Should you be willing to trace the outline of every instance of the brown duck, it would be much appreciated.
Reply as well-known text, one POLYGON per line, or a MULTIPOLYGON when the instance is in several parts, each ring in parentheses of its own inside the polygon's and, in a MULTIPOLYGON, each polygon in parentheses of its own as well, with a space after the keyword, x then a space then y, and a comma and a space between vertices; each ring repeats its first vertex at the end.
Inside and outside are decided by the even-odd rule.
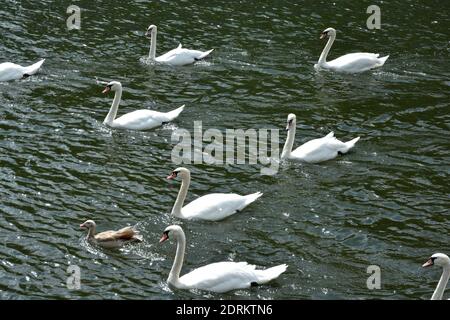
POLYGON ((143 242, 142 234, 141 236, 138 231, 129 226, 116 231, 109 230, 96 234, 96 223, 92 220, 88 220, 81 224, 80 228, 89 230, 88 234, 86 239, 90 242, 106 248, 117 248, 122 246, 127 243, 138 242, 143 242))

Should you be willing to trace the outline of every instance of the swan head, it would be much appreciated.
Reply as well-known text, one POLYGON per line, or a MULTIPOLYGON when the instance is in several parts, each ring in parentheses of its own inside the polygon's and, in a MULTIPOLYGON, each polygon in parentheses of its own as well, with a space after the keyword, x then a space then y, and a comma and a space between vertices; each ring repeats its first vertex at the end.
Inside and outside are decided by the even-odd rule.
POLYGON ((105 88, 102 92, 103 93, 107 93, 111 91, 116 91, 122 88, 122 86, 120 82, 116 81, 112 81, 108 83, 105 88))
POLYGON ((440 253, 436 253, 432 255, 427 262, 422 265, 422 267, 429 267, 435 265, 442 267, 446 266, 450 266, 450 259, 446 254, 440 253))
POLYGON ((96 227, 96 223, 92 220, 89 220, 85 221, 82 225, 81 223, 80 228, 87 230, 90 230, 96 227))
POLYGON ((170 225, 172 226, 168 226, 164 231, 159 243, 162 243, 169 239, 169 234, 175 238, 175 239, 179 236, 184 236, 184 232, 180 226, 176 225, 170 225))
POLYGON ((190 176, 190 172, 187 168, 181 167, 180 167, 172 171, 172 173, 166 178, 170 180, 179 177, 182 179, 183 179, 190 176))
POLYGON ((151 38, 153 30, 156 30, 157 27, 154 25, 150 25, 147 29, 147 30, 145 34, 145 35, 147 38, 151 38))
POLYGON ((287 122, 286 131, 288 131, 294 127, 295 127, 296 123, 296 115, 292 113, 288 115, 287 122))
POLYGON ((335 29, 330 27, 330 28, 325 29, 321 34, 320 37, 320 39, 322 39, 330 37, 334 35, 336 35, 336 31, 335 29))

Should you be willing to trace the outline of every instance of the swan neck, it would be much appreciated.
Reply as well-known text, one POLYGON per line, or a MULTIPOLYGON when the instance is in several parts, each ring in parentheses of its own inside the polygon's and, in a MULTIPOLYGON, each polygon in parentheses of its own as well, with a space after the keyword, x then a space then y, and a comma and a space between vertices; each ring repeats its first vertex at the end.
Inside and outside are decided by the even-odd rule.
POLYGON ((93 227, 89 228, 87 238, 90 239, 95 238, 96 231, 96 227, 95 226, 91 226, 93 227))
POLYGON ((186 240, 184 232, 183 232, 177 235, 177 248, 175 257, 173 265, 169 274, 168 280, 167 281, 172 284, 178 287, 180 274, 182 268, 184 257, 186 244, 186 240))
POLYGON ((335 41, 336 35, 337 34, 332 34, 328 40, 327 44, 326 45, 319 58, 318 64, 321 65, 326 64, 326 59, 334 41, 335 41))
POLYGON ((449 265, 445 265, 443 268, 443 272, 435 291, 434 292, 432 297, 431 300, 442 300, 443 294, 444 292, 450 277, 450 263, 449 265))
POLYGON ((287 134, 287 138, 281 155, 281 159, 285 159, 290 157, 292 150, 296 132, 296 121, 294 120, 291 125, 292 127, 288 130, 287 134))
POLYGON ((107 115, 104 121, 105 124, 111 125, 116 117, 118 109, 119 104, 120 104, 122 93, 122 89, 120 86, 115 92, 115 96, 108 114, 107 115))
POLYGON ((183 218, 182 212, 181 211, 185 200, 190 183, 190 174, 186 174, 188 175, 183 176, 181 186, 176 200, 172 210, 172 215, 179 218, 183 218))
POLYGON ((157 29, 158 28, 154 27, 151 32, 150 48, 149 53, 149 59, 150 59, 154 60, 156 57, 156 47, 157 33, 157 29))

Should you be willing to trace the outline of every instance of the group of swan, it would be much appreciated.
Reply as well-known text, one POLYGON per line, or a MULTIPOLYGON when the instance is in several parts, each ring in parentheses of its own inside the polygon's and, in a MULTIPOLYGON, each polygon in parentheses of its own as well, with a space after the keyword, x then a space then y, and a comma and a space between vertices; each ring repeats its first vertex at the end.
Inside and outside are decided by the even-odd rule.
MULTIPOLYGON (((333 28, 327 28, 321 34, 321 39, 325 38, 329 39, 318 61, 314 66, 315 69, 328 69, 339 72, 354 73, 363 72, 375 68, 383 66, 389 56, 379 57, 379 54, 360 52, 347 54, 328 62, 326 60, 327 56, 336 37, 336 30, 333 28)), ((181 44, 176 48, 160 56, 156 57, 157 30, 157 25, 150 25, 146 31, 145 36, 150 39, 149 59, 159 63, 177 66, 192 64, 207 57, 214 49, 206 51, 193 50, 182 48, 181 44)), ((18 80, 36 74, 46 59, 43 59, 35 64, 25 67, 10 62, 0 63, 0 81, 18 80)))
MULTIPOLYGON (((209 264, 196 269, 181 277, 180 274, 183 263, 186 245, 186 238, 184 232, 180 226, 176 225, 171 225, 165 229, 159 243, 161 243, 169 239, 169 233, 177 242, 177 247, 173 265, 170 272, 167 280, 168 284, 180 289, 197 289, 221 293, 233 290, 249 288, 252 286, 261 285, 275 279, 287 269, 287 265, 283 264, 263 270, 256 270, 256 265, 251 265, 246 262, 221 262, 209 264)), ((126 227, 116 231, 107 231, 97 234, 95 232, 95 221, 88 220, 79 226, 89 230, 87 240, 91 242, 107 248, 116 248, 121 246, 126 243, 142 241, 142 236, 135 230, 131 227, 126 227)))
MULTIPOLYGON (((280 265, 263 270, 256 270, 256 266, 250 265, 246 262, 222 262, 214 263, 197 268, 180 278, 185 253, 186 243, 185 233, 179 225, 171 225, 165 229, 159 243, 168 240, 170 234, 177 242, 177 247, 174 261, 167 280, 168 283, 178 289, 197 289, 211 291, 221 293, 233 290, 250 288, 252 286, 264 284, 279 277, 287 268, 286 264, 280 265)), ((139 242, 143 241, 142 236, 133 227, 126 227, 116 231, 106 231, 96 234, 96 223, 92 220, 88 220, 79 226, 88 230, 87 240, 103 247, 110 248, 116 248, 131 242, 139 242)), ((429 267, 436 265, 443 268, 443 272, 436 288, 430 300, 442 300, 444 292, 448 283, 450 276, 450 258, 446 255, 442 253, 437 253, 432 255, 422 267, 429 267)), ((175 169, 171 176, 176 172, 180 169, 175 169)))
MULTIPOLYGON (((154 25, 150 25, 145 33, 146 37, 150 38, 151 40, 149 55, 149 59, 153 60, 159 63, 177 66, 192 64, 207 57, 214 49, 209 50, 204 52, 196 50, 184 49, 181 44, 176 48, 156 58, 156 49, 157 27, 154 25)), ((24 67, 20 65, 10 62, 0 63, 0 82, 23 79, 38 72, 45 60, 44 58, 38 62, 29 66, 24 67)))
MULTIPOLYGON (((246 262, 220 262, 207 265, 194 270, 180 278, 186 244, 186 237, 181 227, 177 225, 171 225, 164 230, 160 243, 169 239, 169 233, 177 242, 177 247, 175 259, 167 280, 170 285, 180 289, 198 289, 222 293, 232 290, 248 288, 257 285, 264 284, 276 278, 287 269, 287 265, 283 264, 263 270, 256 270, 256 266, 250 265, 246 262)), ((167 179, 174 179, 178 177, 182 178, 182 184, 172 212, 175 217, 185 219, 196 219, 216 221, 223 219, 242 209, 260 197, 262 193, 256 193, 244 196, 236 194, 227 194, 219 193, 211 194, 200 197, 183 207, 190 181, 190 171, 182 167, 175 169, 167 179)), ((133 227, 126 227, 116 231, 107 231, 97 234, 95 221, 88 220, 79 226, 88 230, 87 240, 102 247, 111 248, 120 247, 127 243, 142 241, 142 237, 133 227)))
MULTIPOLYGON (((177 242, 176 255, 167 282, 178 289, 201 289, 220 293, 232 290, 248 288, 254 285, 267 283, 286 271, 287 265, 283 264, 263 270, 256 270, 256 266, 243 262, 222 262, 210 264, 196 269, 180 277, 186 245, 186 238, 181 226, 173 225, 166 228, 160 241, 161 243, 169 239, 169 233, 177 242)), ((176 168, 167 179, 181 178, 182 182, 179 193, 172 210, 172 215, 178 218, 219 221, 241 210, 263 195, 259 192, 244 196, 233 194, 214 193, 200 197, 183 207, 190 182, 190 171, 185 168, 176 168)), ((348 152, 361 137, 354 138, 346 143, 335 138, 333 131, 321 138, 311 140, 292 151, 296 129, 296 116, 289 113, 287 121, 287 138, 280 158, 315 163, 329 160, 348 152)), ((116 117, 122 94, 122 86, 120 82, 112 81, 104 89, 102 93, 115 92, 114 100, 103 123, 111 127, 136 130, 149 130, 176 119, 184 109, 184 105, 172 111, 165 113, 148 110, 137 110, 126 114, 116 119, 116 117)), ((367 53, 351 53, 327 62, 326 58, 336 37, 336 29, 328 28, 322 32, 320 39, 329 38, 317 64, 313 65, 317 69, 329 69, 333 71, 352 73, 363 72, 384 65, 389 56, 379 57, 379 54, 367 53)), ((183 49, 181 44, 176 48, 156 58, 156 49, 157 27, 150 24, 145 35, 151 39, 149 58, 157 62, 177 66, 191 64, 208 56, 214 49, 204 52, 196 50, 183 49)), ((106 231, 96 234, 96 223, 92 220, 88 220, 79 226, 88 230, 87 240, 103 247, 113 248, 120 247, 126 243, 143 241, 142 236, 133 227, 126 227, 116 231, 106 231)), ((0 64, 0 81, 19 80, 37 73, 45 59, 27 67, 8 62, 0 64)), ((443 267, 443 273, 431 299, 441 300, 450 276, 450 259, 446 254, 436 253, 422 267, 437 265, 443 267)))
MULTIPOLYGON (((190 181, 190 174, 188 170, 184 168, 179 168, 179 171, 174 171, 172 176, 167 178, 172 179, 179 173, 182 180, 182 184, 178 198, 173 208, 172 213, 174 216, 187 219, 196 218, 208 220, 220 220, 240 210, 244 207, 258 198, 262 194, 258 193, 245 196, 241 196, 233 194, 226 195, 220 194, 212 194, 197 200, 182 208, 190 181), (223 207, 224 201, 229 205, 223 207), (204 203, 213 203, 208 206, 204 203)), ((343 142, 335 138, 332 131, 324 137, 308 141, 294 150, 292 150, 296 131, 296 115, 291 113, 287 119, 287 138, 281 155, 281 159, 286 159, 306 162, 311 163, 317 163, 333 159, 340 154, 345 154, 353 147, 360 137, 355 138, 347 142, 343 142)), ((113 128, 137 130, 145 130, 152 129, 177 118, 184 109, 185 105, 166 113, 149 110, 137 110, 126 114, 116 119, 116 117, 122 94, 122 86, 120 82, 112 81, 106 85, 102 93, 107 93, 111 91, 116 92, 111 107, 103 123, 113 128)))
MULTIPOLYGON (((160 242, 168 241, 170 233, 177 242, 176 255, 167 282, 178 289, 201 289, 220 293, 232 290, 248 288, 254 285, 267 283, 286 271, 287 265, 283 264, 264 270, 256 270, 256 267, 245 262, 222 262, 210 264, 196 269, 180 278, 186 244, 185 234, 180 226, 173 225, 166 228, 160 242)), ((183 207, 190 182, 190 171, 185 168, 176 168, 167 179, 181 178, 182 182, 179 193, 172 210, 172 215, 181 219, 221 220, 241 210, 263 195, 259 192, 248 195, 214 193, 200 197, 183 207)), ((292 151, 296 129, 296 115, 288 114, 286 131, 289 132, 280 158, 315 163, 326 161, 348 152, 361 137, 354 138, 346 143, 335 138, 333 131, 321 138, 311 140, 292 151)), ((116 119, 116 117, 122 94, 122 86, 120 82, 112 81, 104 89, 102 93, 115 92, 114 100, 103 124, 115 128, 138 130, 152 129, 177 118, 184 109, 185 105, 166 113, 149 110, 137 110, 126 114, 116 119)), ((383 66, 389 55, 380 58, 378 54, 360 52, 348 54, 327 62, 326 58, 336 37, 336 29, 328 28, 322 32, 320 39, 329 38, 317 64, 313 65, 317 69, 328 69, 340 72, 357 73, 383 66)), ((196 50, 183 49, 181 44, 176 48, 156 58, 156 49, 157 27, 150 24, 145 35, 151 39, 149 58, 157 62, 177 66, 191 64, 208 56, 214 49, 204 52, 196 50)), ((130 242, 142 242, 142 237, 133 227, 126 227, 116 231, 106 231, 96 234, 96 223, 92 220, 88 220, 79 226, 89 231, 86 239, 103 247, 115 248, 130 242)), ((0 64, 0 81, 6 81, 23 79, 38 72, 45 60, 45 58, 34 64, 26 67, 8 62, 0 64)), ((450 259, 446 254, 436 253, 422 267, 437 265, 443 267, 443 273, 431 299, 441 300, 450 277, 450 259)))

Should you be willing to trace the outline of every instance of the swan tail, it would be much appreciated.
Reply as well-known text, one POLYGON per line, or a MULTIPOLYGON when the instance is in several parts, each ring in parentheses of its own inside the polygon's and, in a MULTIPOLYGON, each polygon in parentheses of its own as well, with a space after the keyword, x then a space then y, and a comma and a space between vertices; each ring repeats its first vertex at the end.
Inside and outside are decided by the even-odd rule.
POLYGON ((389 55, 387 55, 387 56, 379 58, 378 59, 379 63, 378 66, 383 66, 386 61, 389 57, 389 55))
POLYGON ((206 57, 213 51, 215 50, 213 49, 210 50, 205 52, 204 52, 196 59, 199 60, 204 59, 206 57))
POLYGON ((335 137, 334 136, 334 132, 332 131, 324 137, 329 138, 335 137))
POLYGON ((143 236, 140 234, 136 234, 133 236, 133 240, 137 242, 143 242, 143 236))
POLYGON ((246 206, 257 200, 257 199, 263 195, 263 193, 259 192, 254 193, 249 195, 244 196, 246 197, 245 206, 246 206))
POLYGON ((285 272, 288 266, 286 264, 282 264, 265 270, 255 270, 258 276, 258 280, 257 283, 259 284, 263 284, 268 282, 279 277, 283 272, 285 272))
POLYGON ((24 73, 24 74, 29 76, 35 74, 40 69, 42 65, 45 61, 45 59, 43 59, 38 62, 32 65, 26 67, 25 66, 23 71, 24 73))
POLYGON ((356 143, 360 138, 360 136, 349 141, 344 143, 345 146, 339 151, 342 153, 346 153, 351 149, 353 148, 356 143))
POLYGON ((182 105, 182 106, 178 108, 167 113, 167 115, 170 121, 173 120, 178 117, 180 113, 184 110, 185 105, 182 105))

